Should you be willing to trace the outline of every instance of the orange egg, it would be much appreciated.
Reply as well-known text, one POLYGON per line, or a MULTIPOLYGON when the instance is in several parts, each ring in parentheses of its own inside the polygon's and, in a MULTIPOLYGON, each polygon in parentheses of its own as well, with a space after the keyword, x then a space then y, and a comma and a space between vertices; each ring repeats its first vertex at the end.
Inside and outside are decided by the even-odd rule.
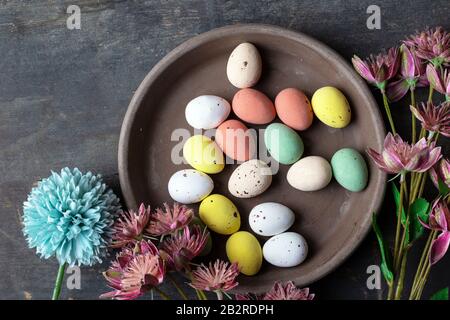
POLYGON ((311 105, 309 100, 305 94, 301 91, 295 88, 288 88, 281 91, 276 97, 275 102, 275 106, 277 114, 283 123, 292 128, 296 130, 306 130, 312 124, 313 118, 313 113, 311 105))
POLYGON ((216 129, 215 140, 217 144, 228 157, 234 160, 243 161, 249 160, 256 152, 256 138, 240 120, 228 120, 224 122, 216 129))
POLYGON ((272 102, 266 95, 259 91, 254 89, 249 88, 245 88, 238 91, 234 96, 232 102, 232 108, 235 114, 242 120, 249 123, 254 124, 266 124, 270 122, 274 119, 276 115, 275 108, 272 102))

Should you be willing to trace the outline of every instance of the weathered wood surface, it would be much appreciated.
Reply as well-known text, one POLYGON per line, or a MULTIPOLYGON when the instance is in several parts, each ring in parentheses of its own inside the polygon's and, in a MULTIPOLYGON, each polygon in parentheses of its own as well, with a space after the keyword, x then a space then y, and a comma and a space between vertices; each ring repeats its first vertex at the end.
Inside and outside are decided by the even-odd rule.
MULTIPOLYGON (((174 1, 22 1, 0 1, 0 272, 0 299, 44 299, 50 297, 57 266, 54 260, 42 261, 27 247, 21 231, 21 206, 35 180, 48 176, 50 171, 66 166, 102 173, 110 185, 119 193, 117 169, 117 146, 121 122, 133 92, 153 65, 174 47, 190 37, 216 27, 237 23, 269 23, 304 32, 328 44, 349 60, 353 53, 364 56, 395 44, 406 35, 427 26, 442 25, 449 29, 449 4, 447 0, 387 1, 288 0, 280 1, 219 1, 215 0, 193 1, 178 0, 174 1), (369 30, 366 26, 367 6, 375 4, 381 7, 381 30, 369 30), (81 8, 81 30, 66 29, 67 7, 75 3, 81 8)), ((356 252, 337 270, 311 287, 318 298, 349 299, 380 298, 382 290, 368 290, 366 268, 378 262, 378 253, 374 237, 370 234, 356 252)), ((62 298, 94 299, 107 290, 100 271, 106 268, 106 264, 92 268, 82 268, 81 290, 63 290, 62 298)), ((423 296, 450 283, 450 258, 436 266, 423 296)), ((406 105, 396 105, 393 110, 394 116, 403 132, 409 132, 406 105)), ((388 223, 391 207, 386 207, 382 213, 383 229, 393 227, 388 223)))

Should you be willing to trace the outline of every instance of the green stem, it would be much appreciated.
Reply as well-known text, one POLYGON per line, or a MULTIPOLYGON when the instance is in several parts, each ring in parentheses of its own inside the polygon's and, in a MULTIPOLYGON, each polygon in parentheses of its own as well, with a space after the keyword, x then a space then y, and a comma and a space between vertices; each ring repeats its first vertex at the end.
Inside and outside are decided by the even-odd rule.
POLYGON ((429 91, 428 102, 432 102, 433 94, 434 89, 432 85, 430 83, 429 91))
POLYGON ((163 291, 159 288, 158 287, 154 287, 154 290, 165 300, 171 300, 169 296, 163 291))
POLYGON ((67 265, 67 263, 63 263, 65 264, 60 265, 58 269, 57 277, 56 278, 55 285, 52 297, 52 300, 58 300, 60 295, 62 282, 64 277, 65 270, 67 265))
POLYGON ((189 299, 184 291, 173 276, 168 273, 168 277, 173 285, 176 289, 177 291, 184 300, 189 300, 189 299))
POLYGON ((219 290, 215 291, 218 299, 219 300, 223 300, 223 295, 222 291, 219 290))
POLYGON ((427 241, 423 250, 422 253, 421 257, 419 261, 419 265, 418 266, 414 277, 412 286, 411 291, 409 298, 411 300, 414 298, 418 280, 422 271, 423 265, 425 264, 426 260, 428 257, 428 251, 432 241, 433 233, 434 232, 430 232, 427 241))
MULTIPOLYGON (((413 112, 411 112, 411 117, 412 135, 412 143, 415 144, 416 140, 416 118, 413 112)), ((415 97, 415 91, 414 89, 410 89, 411 97, 411 104, 414 108, 416 106, 415 97)))
POLYGON ((401 295, 404 287, 404 280, 406 272, 406 268, 407 256, 408 251, 407 250, 403 253, 402 258, 400 273, 395 296, 395 300, 399 300, 401 299, 401 295))
POLYGON ((395 126, 392 117, 391 113, 390 108, 386 94, 383 91, 382 93, 383 99, 383 103, 385 108, 386 114, 388 118, 391 128, 392 133, 395 135, 396 133, 395 126))
POLYGON ((397 258, 399 250, 400 236, 401 220, 401 216, 403 205, 404 192, 405 186, 404 187, 405 181, 405 173, 401 173, 400 182, 400 196, 397 214, 397 221, 395 238, 394 247, 394 266, 398 265, 397 264, 397 258))
POLYGON ((388 293, 387 300, 392 300, 394 296, 394 283, 392 282, 393 283, 388 283, 388 287, 389 287, 388 293))

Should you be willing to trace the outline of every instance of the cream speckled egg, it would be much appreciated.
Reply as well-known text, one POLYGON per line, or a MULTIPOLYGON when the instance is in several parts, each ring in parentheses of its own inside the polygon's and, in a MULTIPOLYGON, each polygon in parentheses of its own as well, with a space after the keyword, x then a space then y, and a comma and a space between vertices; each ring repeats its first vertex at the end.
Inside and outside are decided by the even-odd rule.
POLYGON ((230 177, 228 185, 228 188, 231 194, 239 198, 249 198, 254 197, 262 193, 268 189, 272 181, 272 173, 267 164, 260 160, 256 159, 252 159, 239 165, 233 172, 230 177))
POLYGON ((256 84, 260 78, 262 66, 261 57, 256 47, 250 43, 240 43, 232 52, 228 60, 226 72, 227 72, 227 76, 232 85, 238 88, 247 88, 256 84))
POLYGON ((290 185, 295 188, 302 191, 317 191, 327 186, 332 178, 332 170, 328 161, 320 156, 309 156, 299 160, 291 166, 287 174, 287 180, 290 185))

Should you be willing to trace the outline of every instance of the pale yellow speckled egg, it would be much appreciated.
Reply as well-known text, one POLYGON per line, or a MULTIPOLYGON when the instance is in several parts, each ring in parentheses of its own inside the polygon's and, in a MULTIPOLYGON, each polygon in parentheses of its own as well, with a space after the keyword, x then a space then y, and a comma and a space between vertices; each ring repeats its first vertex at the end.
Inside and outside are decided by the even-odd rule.
POLYGON ((320 121, 329 126, 335 128, 344 128, 351 122, 351 110, 347 99, 341 91, 334 87, 327 86, 319 89, 313 95, 311 102, 314 113, 320 121))
POLYGON ((239 230, 241 222, 239 213, 235 205, 225 196, 218 194, 214 194, 205 198, 201 203, 199 209, 199 216, 203 223, 211 230, 217 233, 225 235, 233 234, 235 232, 239 230))
POLYGON ((239 268, 240 272, 248 276, 254 275, 258 273, 261 267, 262 263, 262 250, 259 242, 255 236, 248 232, 244 231, 239 231, 230 236, 226 243, 226 251, 229 261, 233 263, 237 263, 239 268))

